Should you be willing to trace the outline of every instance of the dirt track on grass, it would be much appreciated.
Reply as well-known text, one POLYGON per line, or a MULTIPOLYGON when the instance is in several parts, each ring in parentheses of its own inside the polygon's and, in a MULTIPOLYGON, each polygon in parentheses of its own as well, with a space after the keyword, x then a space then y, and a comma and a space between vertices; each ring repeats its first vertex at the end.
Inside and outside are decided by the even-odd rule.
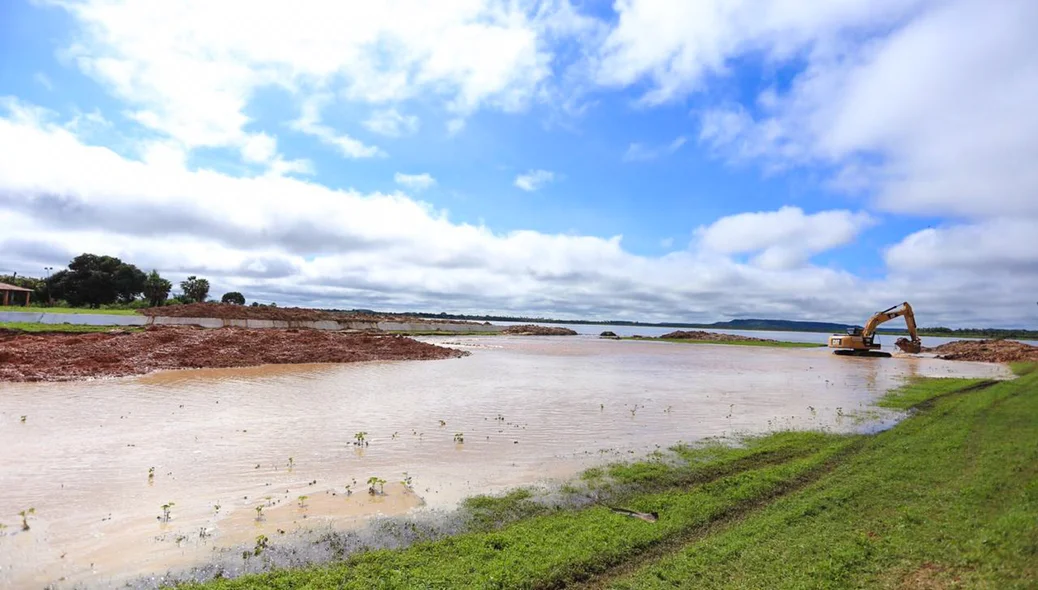
POLYGON ((238 328, 205 329, 186 327, 155 327, 139 332, 114 331, 88 334, 62 333, 33 334, 10 331, 0 332, 0 382, 37 381, 66 381, 90 378, 127 376, 172 369, 245 367, 269 364, 318 363, 340 363, 379 360, 426 360, 456 358, 469 354, 462 351, 421 342, 402 336, 366 333, 349 333, 314 330, 275 329, 253 330, 238 328))

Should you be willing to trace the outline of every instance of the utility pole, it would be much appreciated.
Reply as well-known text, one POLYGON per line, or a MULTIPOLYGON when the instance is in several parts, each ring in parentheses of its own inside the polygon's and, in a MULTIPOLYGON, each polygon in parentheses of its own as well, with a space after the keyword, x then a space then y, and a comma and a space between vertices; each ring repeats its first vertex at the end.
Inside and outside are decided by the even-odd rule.
POLYGON ((53 301, 51 300, 50 291, 49 281, 52 271, 53 271, 53 267, 46 266, 44 269, 46 273, 45 286, 45 293, 47 301, 47 306, 53 306, 53 301))

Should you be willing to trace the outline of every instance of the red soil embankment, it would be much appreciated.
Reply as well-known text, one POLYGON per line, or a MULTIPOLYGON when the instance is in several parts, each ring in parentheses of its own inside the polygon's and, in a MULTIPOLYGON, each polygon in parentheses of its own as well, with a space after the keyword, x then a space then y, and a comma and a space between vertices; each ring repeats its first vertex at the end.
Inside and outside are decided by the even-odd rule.
POLYGON ((774 340, 745 336, 710 332, 697 330, 689 331, 679 331, 681 330, 659 336, 660 339, 675 339, 705 341, 723 341, 727 342, 736 341, 774 342, 774 340))
POLYGON ((934 347, 924 348, 923 352, 935 353, 940 359, 990 362, 997 362, 1038 361, 1038 347, 1011 340, 959 340, 934 347))
POLYGON ((468 355, 462 351, 420 342, 404 336, 312 330, 276 329, 253 330, 238 328, 203 329, 187 327, 155 327, 139 332, 113 332, 86 334, 62 333, 33 334, 5 331, 0 334, 0 381, 63 381, 101 377, 118 377, 172 369, 246 367, 266 364, 335 363, 380 360, 425 360, 455 358, 468 355))
POLYGON ((502 334, 513 335, 552 335, 556 336, 577 335, 577 332, 571 329, 562 327, 550 327, 535 325, 523 325, 511 326, 501 331, 502 334))

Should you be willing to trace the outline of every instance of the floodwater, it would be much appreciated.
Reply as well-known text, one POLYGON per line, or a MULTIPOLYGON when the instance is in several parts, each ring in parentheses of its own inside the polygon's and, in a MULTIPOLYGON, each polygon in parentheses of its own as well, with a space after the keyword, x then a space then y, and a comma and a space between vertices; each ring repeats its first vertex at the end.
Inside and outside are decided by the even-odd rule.
MULTIPOLYGON (((584 336, 598 336, 605 331, 611 331, 620 336, 638 336, 657 337, 678 330, 701 330, 696 328, 686 328, 589 324, 540 324, 543 325, 569 328, 584 336)), ((739 330, 704 328, 705 331, 783 341, 827 344, 830 332, 774 331, 754 330, 739 330)), ((901 335, 878 333, 875 340, 882 345, 884 350, 896 352, 895 342, 901 335)), ((963 339, 956 337, 943 337, 924 336, 920 337, 924 347, 932 347, 963 339)), ((493 322, 502 325, 515 325, 527 324, 531 322, 493 322)), ((1018 340, 1027 344, 1038 346, 1038 340, 1018 340)))
POLYGON ((1008 377, 1003 366, 916 358, 870 359, 833 356, 823 349, 788 349, 551 337, 426 338, 472 351, 470 357, 441 361, 308 365, 168 372, 142 377, 69 383, 0 384, 0 524, 0 587, 110 587, 138 576, 204 564, 221 551, 251 549, 261 534, 274 543, 304 531, 357 527, 373 516, 452 508, 465 496, 569 478, 587 466, 636 457, 676 442, 789 428, 827 428, 840 431, 872 430, 897 418, 870 403, 910 375, 1008 377), (369 495, 368 478, 385 479, 384 494, 369 495), (18 512, 33 507, 25 533, 18 512))

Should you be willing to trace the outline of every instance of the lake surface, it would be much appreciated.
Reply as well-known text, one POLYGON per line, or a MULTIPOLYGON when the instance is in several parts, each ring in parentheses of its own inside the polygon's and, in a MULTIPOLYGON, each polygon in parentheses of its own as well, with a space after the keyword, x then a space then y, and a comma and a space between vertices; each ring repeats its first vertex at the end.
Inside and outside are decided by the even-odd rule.
MULTIPOLYGON (((133 378, 72 383, 0 384, 0 524, 0 587, 109 587, 140 575, 190 567, 253 544, 260 533, 274 542, 305 530, 355 528, 373 516, 452 508, 465 496, 569 478, 588 466, 636 457, 679 442, 792 428, 826 428, 838 431, 870 430, 892 423, 898 415, 869 409, 878 396, 912 376, 1008 377, 1004 366, 917 358, 868 359, 834 356, 824 349, 788 349, 551 337, 448 337, 424 339, 471 350, 472 356, 455 360, 260 367, 251 369, 178 371, 133 378), (372 476, 386 480, 385 495, 369 496, 365 482, 372 476), (30 531, 22 532, 18 512, 31 507, 30 531), (368 444, 355 445, 358 431, 368 444), (411 489, 401 484, 406 471, 411 489), (162 506, 171 504, 166 522, 162 506)), ((787 339, 786 334, 767 332, 767 337, 787 339)))

